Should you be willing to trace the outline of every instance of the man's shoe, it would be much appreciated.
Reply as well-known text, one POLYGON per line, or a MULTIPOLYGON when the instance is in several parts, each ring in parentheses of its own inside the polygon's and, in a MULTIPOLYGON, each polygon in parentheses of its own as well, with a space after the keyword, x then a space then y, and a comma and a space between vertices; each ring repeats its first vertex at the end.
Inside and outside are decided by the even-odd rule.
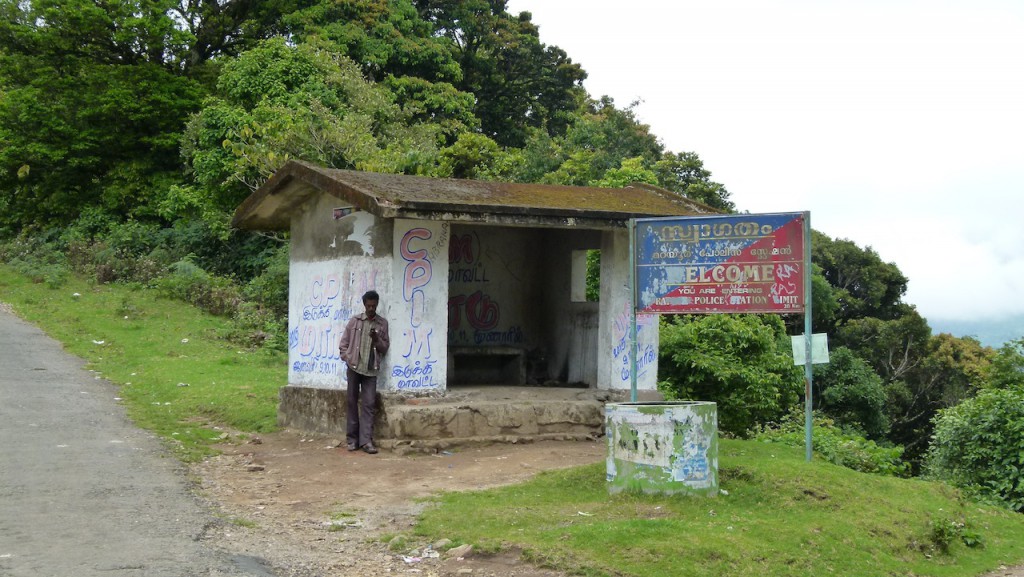
POLYGON ((347 450, 350 451, 354 451, 358 449, 357 443, 353 442, 348 442, 347 445, 347 450))
POLYGON ((377 447, 370 442, 362 447, 363 451, 369 454, 377 454, 379 451, 377 447))

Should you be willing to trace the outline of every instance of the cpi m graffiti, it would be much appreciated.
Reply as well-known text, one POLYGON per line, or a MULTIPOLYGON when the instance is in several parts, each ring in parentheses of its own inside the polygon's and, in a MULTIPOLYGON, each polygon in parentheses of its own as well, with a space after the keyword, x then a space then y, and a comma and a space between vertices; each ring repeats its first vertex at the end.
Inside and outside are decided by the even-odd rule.
POLYGON ((395 385, 397 389, 408 389, 431 388, 439 385, 433 379, 433 364, 437 361, 433 358, 431 342, 433 328, 430 323, 425 321, 427 314, 427 294, 424 289, 431 283, 433 277, 432 256, 431 251, 423 245, 433 237, 432 232, 425 228, 412 228, 405 233, 399 244, 399 251, 402 258, 406 263, 402 277, 402 297, 409 307, 408 349, 402 354, 403 359, 392 368, 392 377, 396 378, 395 385))

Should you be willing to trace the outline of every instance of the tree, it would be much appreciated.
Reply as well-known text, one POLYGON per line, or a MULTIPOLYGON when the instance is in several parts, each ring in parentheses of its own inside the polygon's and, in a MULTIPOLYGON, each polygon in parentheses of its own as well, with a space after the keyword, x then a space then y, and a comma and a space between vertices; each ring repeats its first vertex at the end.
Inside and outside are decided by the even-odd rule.
POLYGON ((624 110, 616 108, 612 99, 606 97, 583 108, 563 136, 552 138, 537 133, 527 144, 525 154, 527 158, 538 160, 538 165, 526 164, 517 180, 526 182, 537 181, 553 184, 584 186, 602 179, 609 170, 621 168, 624 159, 641 158, 640 165, 648 170, 663 152, 663 148, 648 126, 637 121, 632 106, 624 110), (540 171, 539 167, 547 168, 547 173, 540 171))
POLYGON ((993 388, 1024 388, 1024 338, 1008 342, 999 348, 992 360, 989 376, 989 386, 993 388))
POLYGON ((801 371, 794 367, 783 323, 776 315, 734 315, 723 314, 692 317, 677 317, 662 324, 659 363, 659 388, 669 398, 713 401, 718 403, 719 429, 732 434, 743 435, 756 426, 780 419, 798 401, 803 382, 801 371))
POLYGON ((669 152, 656 162, 653 169, 657 176, 659 185, 667 189, 675 192, 724 212, 735 212, 735 205, 729 198, 730 194, 722 184, 711 181, 711 172, 704 168, 702 160, 693 152, 673 153, 669 152))
POLYGON ((410 113, 396 105, 390 92, 365 80, 355 62, 305 44, 291 45, 283 39, 271 39, 225 64, 218 86, 218 95, 206 101, 203 111, 190 120, 182 149, 195 180, 195 185, 176 190, 176 196, 185 206, 195 199, 198 211, 230 211, 289 158, 299 158, 329 167, 388 172, 424 173, 432 169, 437 159, 438 126, 413 122, 410 113))
POLYGON ((989 384, 993 360, 996 355, 994 350, 988 347, 983 347, 977 339, 970 337, 955 337, 946 333, 942 333, 929 339, 926 349, 926 354, 918 367, 914 369, 914 380, 928 387, 935 383, 940 390, 935 400, 943 407, 953 406, 968 398, 974 396, 989 384))
MULTIPOLYGON (((820 267, 812 262, 812 332, 827 332, 829 328, 835 325, 835 317, 840 307, 835 291, 825 278, 820 267)), ((802 333, 803 329, 798 326, 798 330, 794 330, 793 333, 802 333)))
POLYGON ((475 99, 472 94, 460 91, 447 82, 431 82, 417 77, 409 76, 399 77, 389 76, 381 83, 395 96, 395 102, 410 114, 410 120, 415 122, 436 124, 444 138, 445 143, 451 144, 465 133, 478 133, 480 122, 473 113, 475 99))
POLYGON ((869 247, 862 249, 850 240, 842 239, 835 240, 817 231, 812 232, 812 261, 820 267, 823 274, 835 291, 840 306, 836 316, 836 328, 851 320, 870 317, 885 320, 897 319, 908 312, 901 300, 907 289, 907 279, 894 263, 884 263, 877 253, 869 247))
POLYGON ((505 154, 494 141, 484 135, 468 132, 460 134, 456 142, 451 146, 444 148, 440 153, 440 163, 435 176, 474 179, 485 179, 499 169, 496 165, 505 154))
POLYGON ((932 421, 939 410, 953 406, 974 395, 986 383, 992 351, 971 338, 956 338, 946 334, 931 336, 926 321, 914 312, 896 320, 860 319, 849 323, 839 331, 840 339, 871 363, 886 383, 890 424, 889 440, 906 448, 905 457, 916 465, 926 449, 932 430, 932 421))
POLYGON ((636 183, 657 184, 657 178, 653 171, 648 169, 643 166, 643 159, 640 157, 623 159, 619 168, 613 168, 606 171, 602 179, 590 182, 589 185, 593 186, 609 188, 622 188, 632 183, 636 183))
POLYGON ((182 58, 182 67, 191 76, 209 76, 204 70, 205 65, 219 58, 235 56, 253 47, 262 40, 290 33, 284 18, 292 13, 314 5, 321 4, 322 0, 175 0, 168 3, 168 12, 183 30, 187 31, 193 38, 182 58))
POLYGON ((437 33, 451 40, 463 77, 454 84, 461 90, 474 94, 477 100, 475 112, 480 121, 483 133, 503 146, 522 147, 526 142, 531 128, 541 128, 553 135, 561 134, 567 128, 585 93, 581 87, 586 73, 558 47, 549 47, 540 42, 539 33, 530 13, 524 12, 515 17, 506 13, 506 0, 416 0, 415 4, 422 17, 433 24, 437 33))
POLYGON ((287 15, 283 19, 295 41, 302 43, 316 40, 356 62, 370 81, 381 81, 387 77, 415 77, 434 82, 459 82, 464 75, 454 56, 454 45, 447 37, 434 35, 433 24, 421 18, 411 0, 334 0, 329 2, 322 1, 287 15))
POLYGON ((149 200, 151 191, 174 182, 181 168, 177 160, 178 138, 187 114, 197 109, 203 93, 199 84, 181 75, 176 63, 188 40, 165 11, 169 2, 131 3, 126 1, 98 3, 83 0, 18 2, 14 0, 0 0, 0 84, 3 88, 0 115, 0 226, 14 231, 29 223, 66 224, 90 207, 98 207, 115 216, 154 216, 149 200))
POLYGON ((851 427, 863 433, 870 439, 877 440, 884 438, 888 430, 889 421, 886 412, 887 395, 883 381, 866 362, 858 357, 846 347, 837 347, 829 353, 829 363, 815 366, 814 373, 814 383, 818 386, 819 392, 816 403, 818 410, 833 418, 836 424, 846 427, 851 427))
POLYGON ((912 308, 902 317, 890 320, 883 320, 875 317, 855 318, 848 321, 834 332, 834 345, 847 347, 869 362, 874 370, 888 383, 908 378, 927 353, 926 348, 932 332, 926 321, 912 308))

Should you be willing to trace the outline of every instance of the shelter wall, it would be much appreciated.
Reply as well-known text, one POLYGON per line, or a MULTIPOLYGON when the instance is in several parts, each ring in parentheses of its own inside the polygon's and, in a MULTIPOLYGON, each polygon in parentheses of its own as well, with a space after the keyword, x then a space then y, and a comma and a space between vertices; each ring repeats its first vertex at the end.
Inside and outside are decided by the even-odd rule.
POLYGON ((450 224, 446 222, 396 219, 394 223, 393 257, 390 274, 394 280, 394 290, 390 300, 389 318, 392 349, 385 358, 389 371, 379 379, 378 389, 415 393, 443 392, 446 388, 448 372, 447 342, 448 338, 448 293, 450 224))
MULTIPOLYGON (((345 388, 345 367, 339 356, 338 346, 342 331, 349 318, 363 311, 361 295, 368 290, 377 290, 381 296, 379 313, 391 321, 394 292, 392 278, 393 224, 391 220, 379 219, 366 212, 356 212, 336 218, 337 199, 326 195, 319 195, 303 207, 292 221, 289 284, 289 313, 288 384, 295 386, 331 389, 345 388)), ((381 370, 391 370, 385 364, 381 370)))
POLYGON ((449 256, 448 287, 449 328, 448 345, 456 347, 509 346, 531 348, 540 340, 539 322, 532 310, 538 308, 534 302, 543 292, 540 261, 544 255, 538 231, 534 229, 463 225, 454 227, 449 256))
MULTIPOLYGON (((631 389, 630 364, 630 354, 631 328, 633 304, 629 281, 630 276, 629 235, 626 230, 604 232, 602 243, 600 302, 601 306, 598 350, 598 389, 631 389)), ((659 318, 655 315, 637 315, 637 390, 657 390, 659 331, 659 318)))
MULTIPOLYGON (((573 268, 574 253, 601 248, 601 232, 588 230, 545 230, 544 235, 545 281, 544 298, 547 340, 546 355, 546 378, 554 380, 595 386, 597 382, 597 347, 599 323, 599 303, 585 301, 585 278, 575 279, 573 268)), ((585 267, 577 273, 585 277, 585 267)))
MULTIPOLYGON (((338 343, 347 320, 362 311, 361 295, 372 288, 381 294, 379 313, 390 322, 392 349, 383 360, 379 388, 383 391, 426 393, 444 391, 453 374, 451 349, 488 348, 501 355, 520 354, 522 363, 516 384, 554 382, 583 383, 603 389, 629 389, 629 325, 631 317, 627 232, 453 224, 449 222, 378 218, 366 212, 339 213, 333 196, 320 195, 304 205, 293 220, 289 298, 289 385, 328 389, 345 389, 345 367, 338 354, 338 343), (601 294, 599 303, 573 301, 573 252, 594 248, 602 249, 601 294)), ((656 390, 657 377, 658 318, 654 316, 638 317, 638 390, 656 390)))

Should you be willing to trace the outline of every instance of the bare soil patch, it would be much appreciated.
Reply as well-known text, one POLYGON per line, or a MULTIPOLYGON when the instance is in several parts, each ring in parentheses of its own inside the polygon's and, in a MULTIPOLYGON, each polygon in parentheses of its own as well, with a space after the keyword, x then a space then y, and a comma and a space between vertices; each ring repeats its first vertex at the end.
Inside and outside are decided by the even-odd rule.
POLYGON ((471 554, 464 558, 454 558, 425 547, 430 543, 412 543, 395 551, 385 542, 388 537, 410 529, 425 505, 422 498, 444 491, 477 490, 524 481, 541 471, 597 462, 605 459, 606 441, 553 441, 460 448, 434 454, 401 455, 382 449, 378 455, 347 451, 339 440, 287 431, 264 436, 246 443, 222 445, 223 454, 191 467, 203 497, 211 501, 225 521, 208 529, 204 538, 216 541, 226 549, 261 559, 277 577, 404 574, 442 577, 460 575, 554 577, 563 574, 525 564, 514 550, 494 556, 471 554))

